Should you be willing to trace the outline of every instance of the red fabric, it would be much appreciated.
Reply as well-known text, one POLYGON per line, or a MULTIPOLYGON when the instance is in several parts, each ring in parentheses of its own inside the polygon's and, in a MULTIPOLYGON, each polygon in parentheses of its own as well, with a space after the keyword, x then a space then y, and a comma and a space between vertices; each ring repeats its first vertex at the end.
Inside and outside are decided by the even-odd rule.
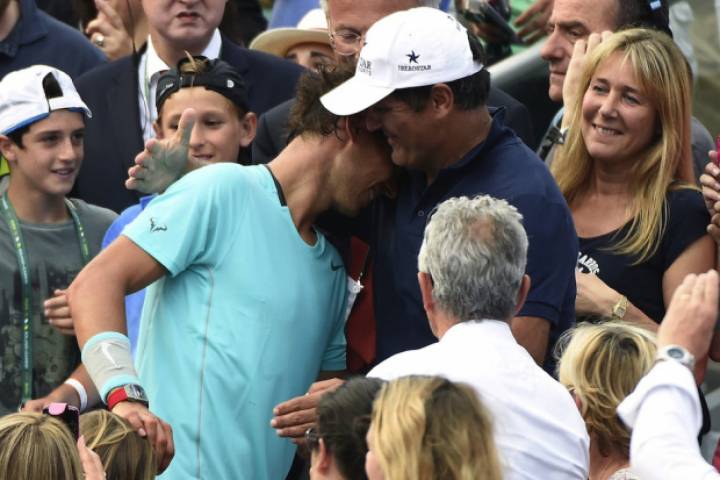
POLYGON ((716 448, 712 459, 712 463, 713 467, 717 470, 720 471, 720 439, 716 448))
MULTIPOLYGON (((375 359, 376 333, 373 305, 372 280, 373 274, 372 262, 369 261, 364 275, 361 281, 364 287, 357 297, 348 319, 346 327, 347 347, 347 362, 348 370, 352 373, 365 373, 375 359)), ((353 236, 351 240, 349 267, 349 274, 353 279, 357 280, 365 264, 369 251, 368 245, 353 236)))

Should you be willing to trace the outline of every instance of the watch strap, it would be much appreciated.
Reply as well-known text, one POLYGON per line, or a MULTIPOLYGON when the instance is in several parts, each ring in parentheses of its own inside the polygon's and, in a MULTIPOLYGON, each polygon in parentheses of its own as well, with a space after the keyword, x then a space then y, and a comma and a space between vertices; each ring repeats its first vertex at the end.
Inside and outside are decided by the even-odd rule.
POLYGON ((115 389, 107 396, 107 402, 108 410, 112 410, 118 403, 125 401, 140 403, 148 407, 149 403, 143 389, 138 385, 127 385, 115 389))

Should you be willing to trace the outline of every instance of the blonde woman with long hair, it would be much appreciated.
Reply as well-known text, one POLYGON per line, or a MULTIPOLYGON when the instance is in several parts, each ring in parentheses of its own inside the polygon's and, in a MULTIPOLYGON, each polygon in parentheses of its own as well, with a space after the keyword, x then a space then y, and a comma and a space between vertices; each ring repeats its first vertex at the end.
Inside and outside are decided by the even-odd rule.
POLYGON ((493 438, 492 421, 489 411, 482 405, 473 389, 468 386, 438 377, 425 377, 411 376, 398 379, 384 385, 374 403, 371 424, 368 434, 368 452, 366 458, 366 472, 369 480, 500 480, 502 476, 500 462, 493 438))
POLYGON ((590 471, 589 480, 639 480, 629 467, 630 432, 616 413, 617 406, 632 392, 639 381, 650 369, 654 362, 656 350, 654 334, 640 327, 621 322, 608 322, 596 325, 585 323, 566 333, 559 341, 558 348, 562 354, 558 364, 558 377, 560 382, 569 389, 585 422, 590 438, 590 471))
POLYGON ((700 191, 694 185, 691 155, 691 77, 684 58, 672 39, 663 33, 644 29, 630 29, 613 34, 587 53, 574 100, 568 98, 569 129, 565 146, 559 150, 551 169, 571 209, 580 242, 578 261, 576 311, 578 319, 609 317, 633 322, 654 331, 662 319, 672 294, 687 274, 707 271, 715 265, 715 245, 705 231, 709 220, 700 191))

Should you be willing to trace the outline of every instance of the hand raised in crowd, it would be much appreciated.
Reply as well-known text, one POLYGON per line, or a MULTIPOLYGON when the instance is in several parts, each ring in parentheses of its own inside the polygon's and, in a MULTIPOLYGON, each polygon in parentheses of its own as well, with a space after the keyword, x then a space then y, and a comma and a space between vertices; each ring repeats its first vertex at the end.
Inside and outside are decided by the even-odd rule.
POLYGON ((103 51, 110 61, 132 54, 133 48, 133 40, 126 30, 121 18, 108 0, 95 0, 95 4, 98 11, 97 17, 89 22, 85 30, 86 35, 90 38, 91 42, 103 51))
POLYGON ((541 38, 546 35, 546 27, 552 12, 553 6, 553 0, 536 0, 533 4, 524 11, 514 22, 515 26, 520 28, 517 32, 518 36, 527 44, 532 44, 541 38))
POLYGON ((126 419, 131 425, 133 429, 142 437, 147 437, 153 447, 158 463, 158 473, 162 473, 170 463, 175 453, 172 430, 171 426, 149 411, 143 404, 132 402, 119 402, 112 410, 112 412, 126 419))
POLYGON ((143 193, 159 193, 163 191, 182 175, 188 168, 188 157, 190 139, 197 115, 195 110, 189 108, 182 112, 176 132, 172 137, 160 140, 154 137, 146 142, 144 150, 135 157, 135 165, 128 170, 129 177, 126 181, 126 188, 133 190, 137 190, 143 193))
POLYGON ((103 480, 107 478, 99 455, 87 447, 84 436, 81 435, 77 441, 77 446, 85 480, 103 480))
POLYGON ((711 221, 708 227, 708 232, 716 242, 720 243, 720 181, 717 180, 720 178, 720 168, 717 164, 718 158, 718 151, 711 151, 709 154, 710 161, 705 167, 704 173, 701 175, 700 180, 702 186, 702 190, 706 205, 711 217, 711 221))
POLYGON ((708 351, 718 312, 718 295, 720 278, 716 270, 711 270, 705 273, 698 275, 693 274, 687 275, 681 284, 675 291, 665 316, 659 328, 657 338, 658 349, 669 345, 679 345, 687 349, 696 359, 704 357, 708 351))
POLYGON ((582 94, 581 90, 580 79, 582 73, 587 59, 593 50, 603 41, 611 36, 613 32, 605 31, 600 34, 596 33, 591 33, 587 39, 579 39, 575 42, 572 55, 567 69, 562 91, 565 112, 563 116, 563 126, 567 126, 572 117, 572 110, 577 100, 578 96, 582 94))
POLYGON ((276 406, 273 410, 274 417, 271 421, 271 426, 276 429, 277 434, 281 437, 291 438, 293 442, 297 444, 302 442, 306 430, 315 424, 317 418, 316 411, 317 406, 323 395, 335 390, 344 383, 344 380, 336 378, 320 381, 313 383, 308 391, 305 395, 293 398, 276 406))
POLYGON ((45 316, 50 324, 60 333, 66 335, 74 335, 74 328, 67 297, 66 290, 55 289, 52 296, 43 303, 45 316))

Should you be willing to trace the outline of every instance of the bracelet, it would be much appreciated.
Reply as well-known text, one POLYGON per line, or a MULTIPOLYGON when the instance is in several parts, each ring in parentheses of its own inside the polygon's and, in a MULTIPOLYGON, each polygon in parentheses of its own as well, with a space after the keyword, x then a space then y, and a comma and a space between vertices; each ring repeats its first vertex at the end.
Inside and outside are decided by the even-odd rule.
POLYGON ((611 316, 612 320, 623 320, 627 310, 628 306, 628 300, 626 296, 622 295, 618 301, 613 307, 611 316))
POLYGON ((64 383, 70 386, 75 390, 78 395, 80 401, 79 410, 81 413, 86 409, 87 405, 87 393, 85 387, 77 380, 72 378, 68 378, 64 383))

